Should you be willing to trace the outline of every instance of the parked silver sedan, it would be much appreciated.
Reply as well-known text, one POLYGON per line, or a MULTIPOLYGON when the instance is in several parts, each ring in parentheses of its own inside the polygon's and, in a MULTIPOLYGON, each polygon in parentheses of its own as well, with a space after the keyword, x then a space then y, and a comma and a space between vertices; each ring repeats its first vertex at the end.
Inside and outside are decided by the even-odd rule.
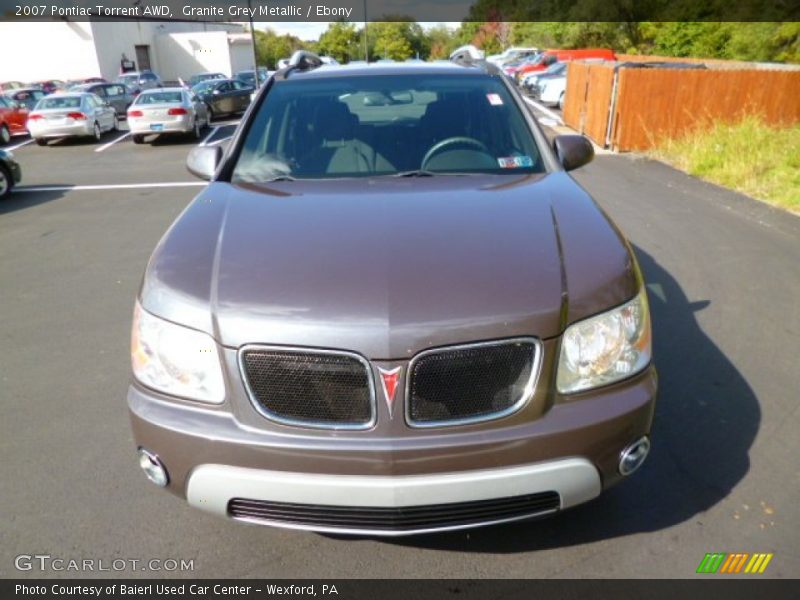
POLYGON ((210 118, 206 105, 189 90, 177 87, 148 90, 139 94, 127 111, 127 119, 134 143, 141 144, 148 134, 190 134, 200 140, 202 130, 209 125, 210 118))
POLYGON ((53 94, 40 99, 28 117, 27 127, 32 138, 40 145, 45 146, 50 139, 70 137, 92 137, 96 142, 101 139, 104 132, 118 130, 118 118, 113 107, 94 94, 66 92, 53 94))

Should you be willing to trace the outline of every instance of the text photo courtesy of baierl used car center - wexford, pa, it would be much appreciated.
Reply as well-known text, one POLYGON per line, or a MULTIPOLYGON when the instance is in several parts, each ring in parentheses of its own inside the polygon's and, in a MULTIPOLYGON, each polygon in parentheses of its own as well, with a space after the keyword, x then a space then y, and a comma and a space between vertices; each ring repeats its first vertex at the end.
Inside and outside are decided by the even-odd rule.
POLYGON ((800 383, 800 11, 795 3, 703 3, 476 0, 129 1, 28 3, 2 0, 0 6, 0 380, 2 468, 0 582, 9 597, 207 597, 464 598, 597 597, 796 597, 800 563, 800 383))

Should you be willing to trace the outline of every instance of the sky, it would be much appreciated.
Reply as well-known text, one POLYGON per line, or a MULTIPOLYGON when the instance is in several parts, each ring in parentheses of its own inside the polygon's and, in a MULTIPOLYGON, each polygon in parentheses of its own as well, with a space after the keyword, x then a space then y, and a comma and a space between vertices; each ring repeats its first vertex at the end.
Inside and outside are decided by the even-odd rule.
MULTIPOLYGON (((316 40, 328 28, 329 22, 275 22, 265 23, 261 22, 255 24, 257 29, 265 29, 268 27, 280 35, 288 33, 294 35, 303 40, 316 40)), ((457 28, 462 23, 458 22, 423 22, 419 23, 426 29, 437 25, 443 24, 451 28, 457 28)))

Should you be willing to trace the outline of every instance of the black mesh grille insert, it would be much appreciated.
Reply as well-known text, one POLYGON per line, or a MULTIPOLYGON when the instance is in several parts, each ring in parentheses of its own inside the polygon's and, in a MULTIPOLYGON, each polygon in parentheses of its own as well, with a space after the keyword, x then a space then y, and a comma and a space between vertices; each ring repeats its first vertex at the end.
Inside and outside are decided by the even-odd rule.
POLYGON ((372 419, 371 387, 366 365, 354 356, 313 352, 292 352, 280 350, 255 349, 244 351, 242 359, 245 376, 254 400, 270 415, 280 420, 287 420, 321 426, 354 425, 367 425, 372 419))
POLYGON ((535 515, 557 510, 561 506, 558 492, 543 492, 534 494, 491 500, 396 508, 353 507, 289 503, 235 498, 228 502, 228 512, 230 516, 316 527, 385 531, 396 531, 443 528, 535 515))
POLYGON ((425 354, 414 360, 410 373, 409 412, 411 421, 419 424, 486 417, 510 409, 522 399, 532 374, 536 349, 534 342, 510 341, 506 343, 457 347, 425 354))

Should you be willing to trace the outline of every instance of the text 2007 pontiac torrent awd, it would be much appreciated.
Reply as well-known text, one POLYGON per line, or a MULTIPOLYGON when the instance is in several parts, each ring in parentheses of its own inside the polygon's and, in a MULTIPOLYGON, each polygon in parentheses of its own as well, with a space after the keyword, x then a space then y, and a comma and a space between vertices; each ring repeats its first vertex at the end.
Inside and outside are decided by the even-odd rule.
POLYGON ((656 392, 647 297, 637 262, 625 238, 567 172, 592 160, 592 146, 581 136, 559 136, 551 147, 513 89, 494 68, 462 58, 451 63, 321 66, 316 56, 301 52, 261 90, 224 154, 219 146, 197 147, 189 156, 188 169, 211 182, 167 231, 149 262, 135 307, 132 338, 133 376, 128 401, 141 466, 152 482, 186 498, 194 507, 246 522, 341 533, 398 535, 473 527, 548 515, 590 500, 639 467, 647 456, 656 392))

